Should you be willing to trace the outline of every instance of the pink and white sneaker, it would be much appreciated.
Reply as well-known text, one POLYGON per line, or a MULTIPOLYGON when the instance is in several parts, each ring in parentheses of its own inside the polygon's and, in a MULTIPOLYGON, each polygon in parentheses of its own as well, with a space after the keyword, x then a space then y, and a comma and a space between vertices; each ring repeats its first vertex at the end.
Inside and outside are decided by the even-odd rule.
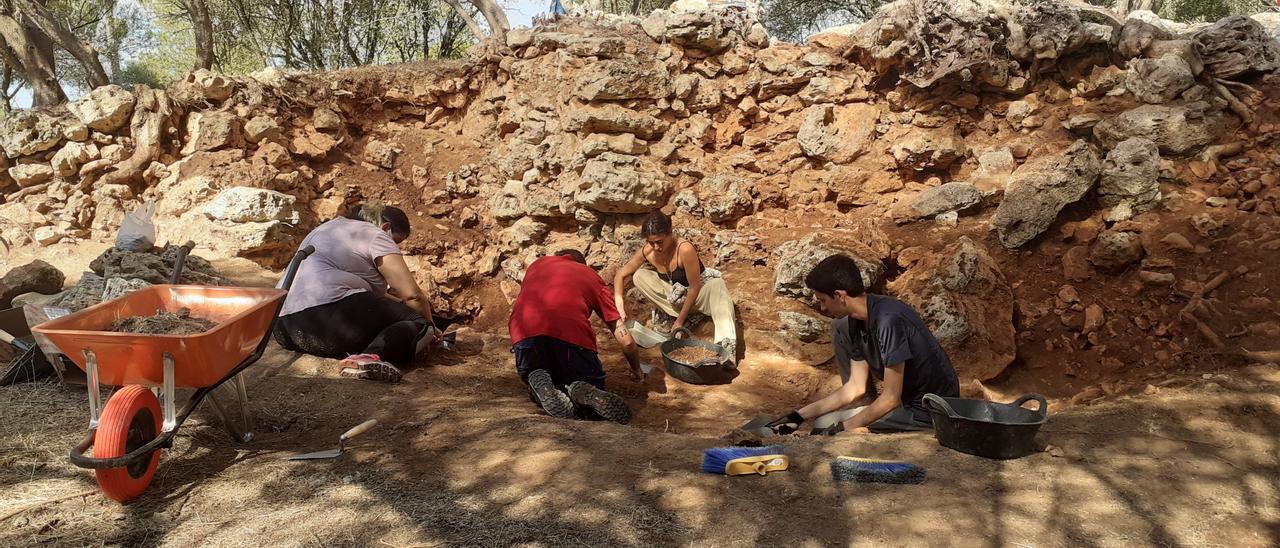
POLYGON ((340 374, 344 377, 357 378, 369 380, 375 380, 392 383, 399 382, 402 378, 402 372, 391 364, 382 360, 377 354, 358 354, 349 356, 339 362, 340 374))

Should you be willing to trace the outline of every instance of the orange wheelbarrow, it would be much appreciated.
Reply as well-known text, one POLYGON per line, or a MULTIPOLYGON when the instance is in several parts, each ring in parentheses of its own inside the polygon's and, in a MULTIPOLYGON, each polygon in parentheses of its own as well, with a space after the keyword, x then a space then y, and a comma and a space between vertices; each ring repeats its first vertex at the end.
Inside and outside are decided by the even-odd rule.
POLYGON ((95 470, 97 481, 105 496, 123 503, 143 494, 154 476, 162 449, 171 447, 177 430, 207 395, 231 380, 243 425, 236 425, 216 397, 210 399, 231 435, 240 442, 251 442, 253 426, 241 372, 260 358, 270 340, 275 321, 301 261, 315 251, 311 245, 295 254, 286 271, 283 289, 177 285, 186 256, 193 244, 189 243, 179 251, 170 285, 156 285, 35 326, 32 331, 44 335, 87 374, 90 415, 88 436, 70 451, 69 460, 77 467, 95 470), (190 335, 161 335, 106 332, 120 318, 151 315, 159 311, 176 312, 184 307, 193 315, 210 319, 218 325, 206 332, 190 335), (175 388, 196 388, 181 410, 175 410, 175 388), (103 384, 117 387, 102 408, 99 387, 103 384), (84 455, 92 447, 93 457, 84 455))

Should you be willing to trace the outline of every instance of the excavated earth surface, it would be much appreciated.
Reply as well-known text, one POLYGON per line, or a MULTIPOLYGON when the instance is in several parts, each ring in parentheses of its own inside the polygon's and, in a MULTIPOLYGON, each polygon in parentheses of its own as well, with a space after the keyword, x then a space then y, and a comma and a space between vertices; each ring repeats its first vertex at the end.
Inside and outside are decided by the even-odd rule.
MULTIPOLYGON (((1002 0, 904 0, 855 33, 817 36, 806 46, 772 43, 742 14, 659 14, 646 18, 572 18, 478 46, 467 61, 233 78, 202 72, 163 91, 139 90, 131 121, 90 133, 59 111, 13 116, 0 137, 12 180, 0 176, 0 272, 42 258, 76 282, 92 271, 121 287, 167 280, 165 256, 106 253, 125 212, 155 198, 160 243, 196 241, 201 282, 268 288, 305 232, 355 202, 377 199, 405 208, 415 228, 402 250, 437 309, 467 318, 456 350, 427 357, 397 385, 342 379, 334 361, 295 355, 273 345, 247 376, 258 436, 249 444, 232 443, 206 408, 199 410, 164 457, 148 494, 127 507, 101 499, 91 474, 71 467, 65 453, 82 436, 87 411, 82 387, 33 384, 0 389, 0 545, 769 545, 1272 546, 1280 542, 1280 376, 1277 364, 1280 206, 1280 56, 1246 20, 1182 31, 1068 11, 1055 1, 975 19, 973 8, 1002 0), (728 386, 692 386, 655 371, 633 382, 609 332, 598 333, 609 384, 633 409, 632 425, 552 420, 536 410, 515 373, 505 323, 525 265, 541 253, 580 248, 605 279, 640 244, 638 220, 654 207, 673 213, 679 231, 726 280, 740 318, 739 374, 728 386), (1050 419, 1038 438, 1041 452, 1013 461, 989 461, 943 449, 927 434, 785 438, 793 469, 766 477, 725 478, 697 472, 703 449, 732 442, 731 429, 759 415, 780 415, 838 386, 827 326, 796 283, 807 265, 832 252, 852 255, 875 280, 872 290, 900 297, 922 311, 958 366, 963 395, 1008 402, 1029 391, 1048 396, 1050 419), (836 455, 910 460, 929 469, 929 480, 918 486, 836 485, 826 465, 836 455), (332 448, 339 433, 369 418, 380 423, 337 460, 284 462, 289 454, 332 448), (1121 122, 1138 118, 1138 140, 1116 138, 1121 122)), ((649 310, 629 294, 628 316, 647 319, 649 310)), ((694 334, 709 339, 711 322, 701 321, 694 334)), ((642 355, 649 364, 662 363, 656 347, 642 355)))

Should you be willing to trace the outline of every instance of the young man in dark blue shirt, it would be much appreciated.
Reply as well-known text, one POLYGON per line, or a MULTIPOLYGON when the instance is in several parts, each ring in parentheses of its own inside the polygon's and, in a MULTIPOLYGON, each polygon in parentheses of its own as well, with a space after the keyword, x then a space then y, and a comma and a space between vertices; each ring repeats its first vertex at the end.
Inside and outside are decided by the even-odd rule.
POLYGON ((832 435, 848 430, 866 428, 875 433, 931 429, 931 420, 921 401, 927 392, 950 398, 959 396, 958 380, 950 360, 919 315, 908 305, 894 298, 866 293, 861 275, 853 259, 840 254, 822 260, 806 277, 805 283, 813 291, 823 313, 833 319, 833 345, 843 385, 839 390, 767 424, 777 434, 796 432, 805 421, 813 420, 812 434, 832 435), (883 381, 883 389, 870 405, 853 408, 848 407, 865 394, 871 374, 883 381))

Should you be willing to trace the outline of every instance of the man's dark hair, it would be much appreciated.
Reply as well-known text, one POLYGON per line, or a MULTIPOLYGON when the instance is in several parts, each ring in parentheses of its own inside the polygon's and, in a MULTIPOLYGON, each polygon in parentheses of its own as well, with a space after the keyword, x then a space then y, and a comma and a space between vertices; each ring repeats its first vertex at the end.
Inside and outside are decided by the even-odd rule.
POLYGON ((672 234, 672 223, 671 218, 659 210, 656 210, 647 215, 642 224, 641 231, 642 237, 647 237, 656 235, 661 236, 672 234))
POLYGON ((837 254, 822 260, 807 274, 804 281, 806 286, 813 291, 833 296, 837 290, 843 290, 851 297, 861 296, 865 291, 864 283, 859 269, 855 261, 847 256, 837 254))
POLYGON ((402 209, 392 206, 387 206, 377 202, 361 204, 355 204, 344 217, 354 220, 363 220, 380 226, 383 222, 390 224, 392 232, 396 234, 401 234, 407 237, 411 231, 409 219, 402 209))
POLYGON ((556 256, 567 257, 581 264, 586 264, 585 257, 581 252, 575 249, 563 249, 555 253, 556 256))

